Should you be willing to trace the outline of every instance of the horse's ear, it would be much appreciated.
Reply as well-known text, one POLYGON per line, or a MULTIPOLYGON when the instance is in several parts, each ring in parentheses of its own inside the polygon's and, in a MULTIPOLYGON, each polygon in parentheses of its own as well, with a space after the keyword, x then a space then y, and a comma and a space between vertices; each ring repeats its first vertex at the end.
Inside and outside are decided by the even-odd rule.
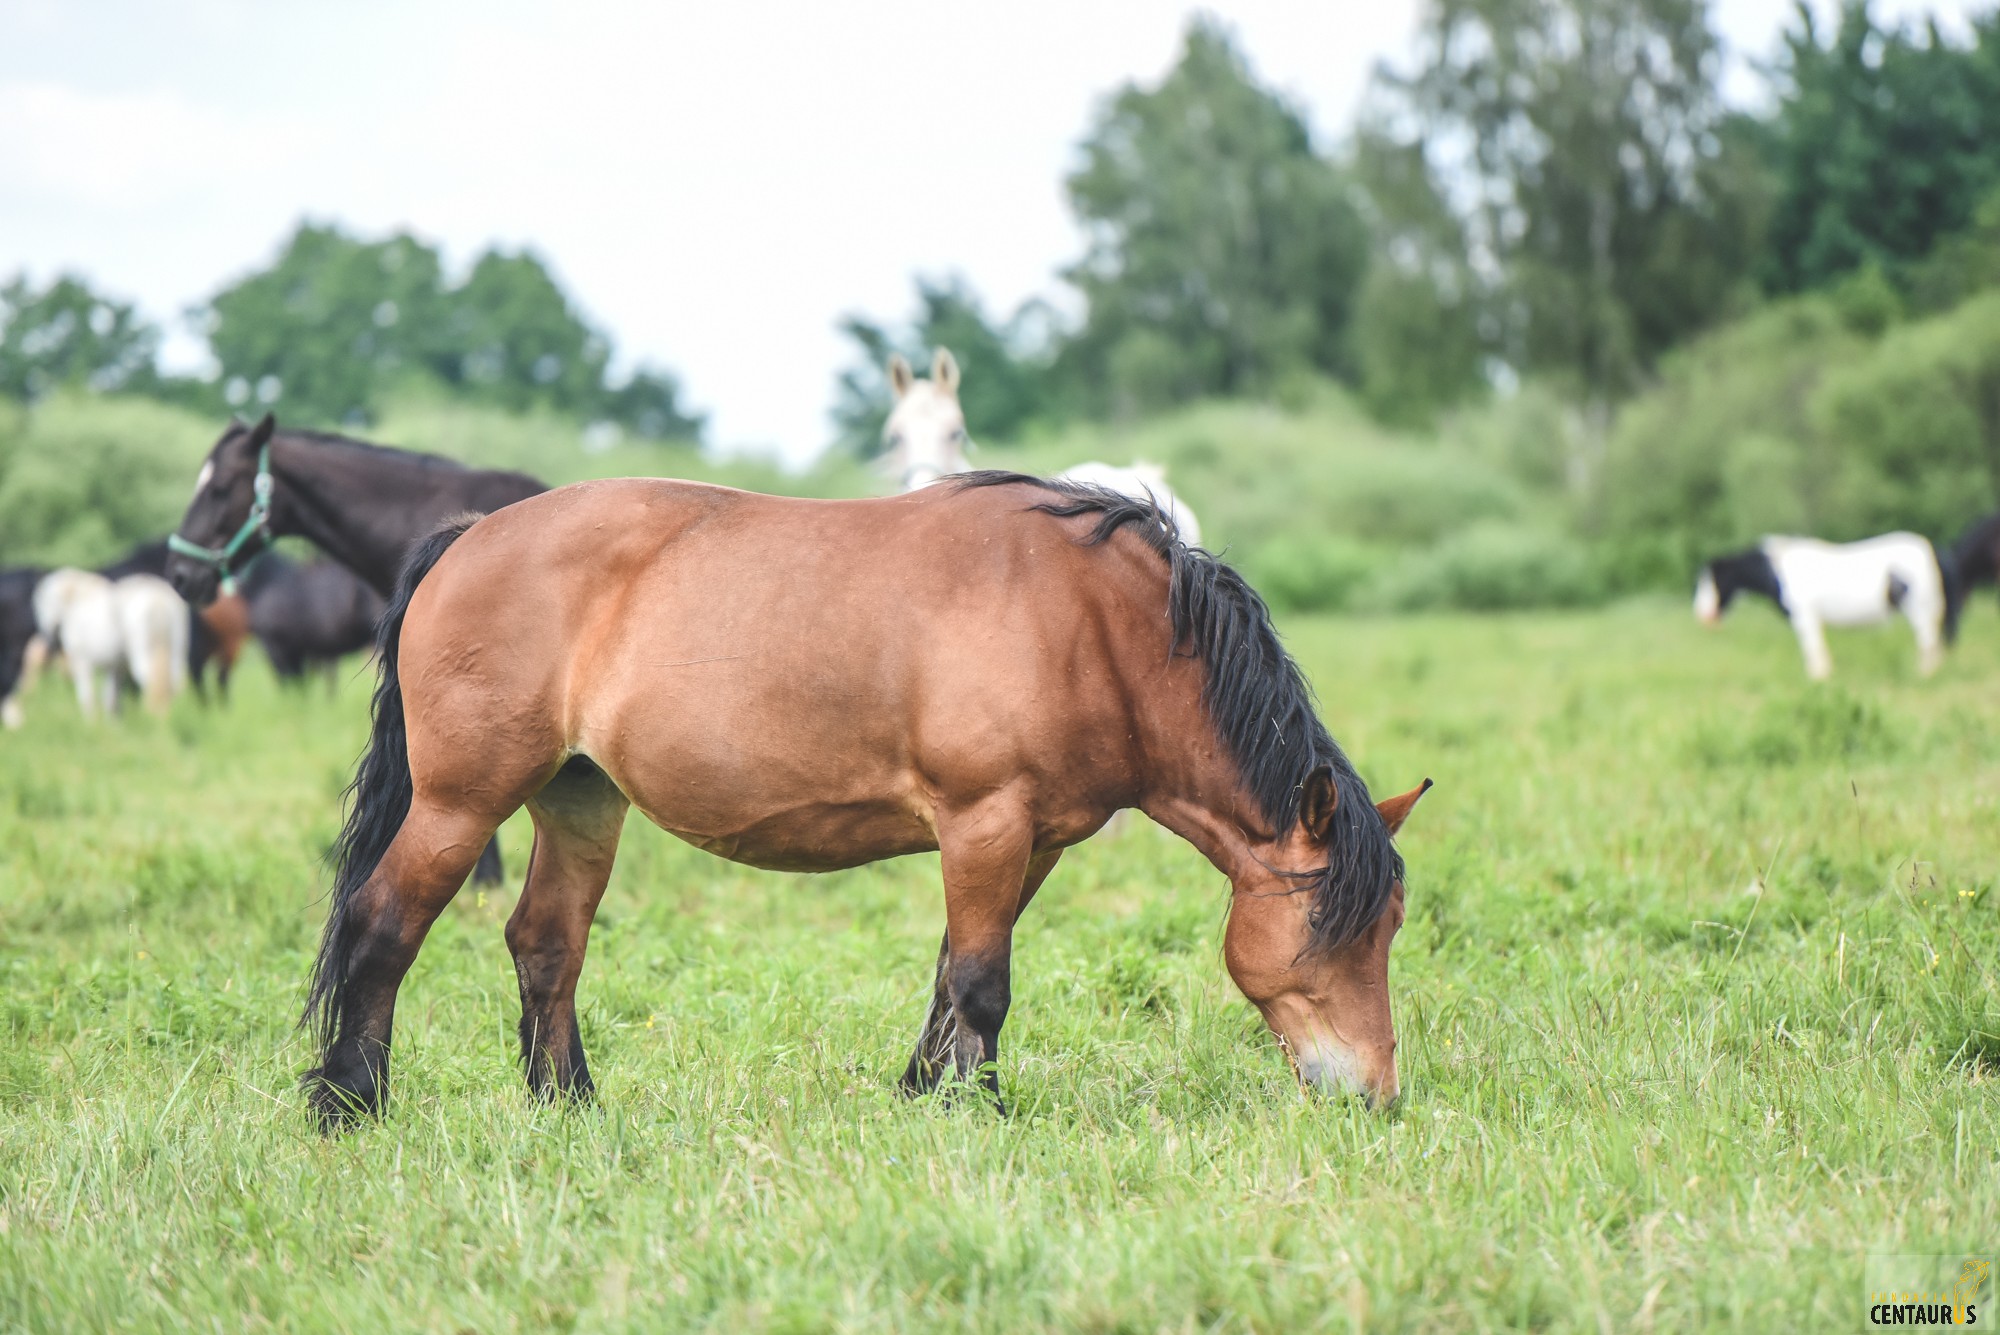
POLYGON ((1376 807, 1392 837, 1397 833, 1420 798, 1433 786, 1432 780, 1426 777, 1420 786, 1405 793, 1376 803, 1376 807))
POLYGON ((1322 765, 1315 768, 1307 777, 1302 786, 1299 810, 1300 823, 1315 842, 1324 843, 1331 832, 1333 818, 1338 806, 1339 797, 1330 766, 1322 765))
POLYGON ((275 419, 274 414, 267 412, 252 430, 249 444, 251 448, 261 448, 268 443, 275 429, 275 419))
POLYGON ((953 355, 948 349, 940 347, 934 354, 931 377, 934 383, 946 391, 956 395, 960 382, 960 372, 959 367, 953 355))
POLYGON ((907 394, 914 382, 914 373, 908 361, 900 353, 892 354, 887 363, 887 368, 891 386, 896 398, 900 399, 907 394))

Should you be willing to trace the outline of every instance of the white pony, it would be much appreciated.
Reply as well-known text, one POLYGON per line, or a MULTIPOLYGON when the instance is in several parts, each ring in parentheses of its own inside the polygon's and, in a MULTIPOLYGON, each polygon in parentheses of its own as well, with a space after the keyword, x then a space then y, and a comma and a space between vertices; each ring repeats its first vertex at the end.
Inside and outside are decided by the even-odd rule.
MULTIPOLYGON (((935 351, 930 379, 920 379, 900 353, 889 358, 887 369, 895 403, 884 427, 885 461, 904 492, 914 491, 969 467, 964 413, 959 400, 960 370, 948 348, 935 351)), ((1191 545, 1200 546, 1200 527, 1191 510, 1169 488, 1163 466, 1137 460, 1129 468, 1091 461, 1066 470, 1058 477, 1108 488, 1135 499, 1150 500, 1171 516, 1182 538, 1191 545)))
POLYGON ((128 678, 139 687, 149 708, 161 714, 185 685, 189 622, 185 603, 165 580, 145 574, 127 576, 114 582, 92 572, 67 567, 51 573, 37 586, 33 601, 37 624, 44 641, 67 658, 81 713, 88 719, 100 711, 107 717, 118 713, 121 678, 128 678))
POLYGON ((1168 486, 1164 466, 1136 459, 1130 467, 1124 467, 1092 461, 1076 465, 1058 474, 1060 478, 1104 487, 1136 499, 1149 499, 1161 510, 1170 516, 1181 539, 1190 546, 1201 546, 1201 529, 1193 512, 1168 486))
POLYGON ((1698 578, 1693 611, 1704 623, 1717 624, 1737 592, 1748 591, 1770 597, 1791 620, 1810 677, 1820 681, 1832 674, 1823 627, 1881 624, 1900 614, 1908 620, 1915 634, 1921 675, 1929 676, 1941 662, 1946 597, 1941 567, 1931 543, 1919 534, 1899 532, 1848 544, 1833 544, 1808 538, 1767 536, 1757 547, 1709 561, 1698 578))

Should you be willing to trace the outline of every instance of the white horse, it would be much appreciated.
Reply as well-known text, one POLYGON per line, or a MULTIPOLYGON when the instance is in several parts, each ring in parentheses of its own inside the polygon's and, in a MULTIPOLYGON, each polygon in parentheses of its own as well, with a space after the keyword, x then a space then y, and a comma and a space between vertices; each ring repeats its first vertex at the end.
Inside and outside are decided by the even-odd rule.
POLYGON ((1941 662, 1946 597, 1941 567, 1931 543, 1919 534, 1899 532, 1848 544, 1833 544, 1808 538, 1767 536, 1757 547, 1709 561, 1698 578, 1693 611, 1704 623, 1717 624, 1736 593, 1747 591, 1770 597, 1791 620, 1810 677, 1820 681, 1832 674, 1823 628, 1881 624, 1900 614, 1908 620, 1915 634, 1921 675, 1929 676, 1941 662))
MULTIPOLYGON (((885 464, 897 478, 901 491, 913 491, 968 468, 966 423, 958 394, 962 373, 948 348, 935 351, 930 379, 920 379, 900 353, 889 358, 887 369, 895 403, 884 427, 885 464)), ((1201 545, 1200 527, 1191 510, 1169 488, 1163 466, 1136 460, 1129 468, 1091 461, 1065 470, 1059 477, 1105 487, 1136 499, 1149 499, 1172 517, 1182 538, 1191 545, 1201 545)))
POLYGON ((897 478, 900 490, 908 492, 927 486, 945 476, 967 471, 965 418, 958 397, 960 370, 952 354, 941 347, 934 355, 930 379, 918 379, 909 363, 899 354, 890 357, 887 368, 895 401, 883 430, 885 463, 897 478))
POLYGON ((1137 459, 1128 468, 1094 461, 1076 465, 1058 474, 1060 478, 1104 487, 1136 499, 1149 499, 1172 519, 1181 539, 1190 546, 1201 546, 1201 530, 1194 513, 1168 486, 1164 466, 1137 459))
POLYGON ((165 580, 148 574, 131 575, 114 582, 92 572, 67 567, 48 574, 37 587, 33 600, 37 626, 45 642, 67 658, 81 713, 88 719, 101 711, 107 718, 118 713, 121 679, 129 679, 139 687, 150 709, 161 714, 185 685, 189 621, 185 603, 165 580))

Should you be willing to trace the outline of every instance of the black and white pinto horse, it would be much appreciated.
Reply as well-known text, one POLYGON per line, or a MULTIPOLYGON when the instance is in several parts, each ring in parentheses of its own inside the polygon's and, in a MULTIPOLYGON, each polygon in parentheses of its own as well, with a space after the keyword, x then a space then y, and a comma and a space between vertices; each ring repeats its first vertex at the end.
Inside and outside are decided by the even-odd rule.
POLYGON ((1824 636, 1825 626, 1848 627, 1881 624, 1901 614, 1909 622, 1915 635, 1921 675, 1929 676, 1940 664, 1946 628, 1946 578, 1933 544, 1917 533, 1897 532, 1853 543, 1835 544, 1802 537, 1767 536, 1757 547, 1711 560, 1699 574, 1693 611, 1705 623, 1716 624, 1737 594, 1749 591, 1772 599, 1791 622, 1810 677, 1818 681, 1829 677, 1833 667, 1824 636))
MULTIPOLYGON (((446 520, 469 513, 487 513, 548 490, 539 480, 514 471, 473 469, 449 459, 374 445, 327 433, 279 429, 268 414, 252 428, 236 421, 220 438, 199 471, 193 497, 177 532, 171 536, 167 578, 189 603, 204 607, 236 579, 247 563, 279 536, 304 537, 387 600, 409 549, 446 520)), ((490 842, 472 876, 476 881, 497 882, 503 877, 497 845, 490 842)))

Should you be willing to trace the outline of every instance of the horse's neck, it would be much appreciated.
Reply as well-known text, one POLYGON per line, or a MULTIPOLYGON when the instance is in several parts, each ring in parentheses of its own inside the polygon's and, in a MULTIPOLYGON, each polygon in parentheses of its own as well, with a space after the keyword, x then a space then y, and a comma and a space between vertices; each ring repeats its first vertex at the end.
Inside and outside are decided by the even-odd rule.
POLYGON ((382 522, 383 506, 393 504, 415 480, 399 476, 408 467, 389 454, 362 459, 337 445, 282 435, 274 442, 271 467, 278 483, 273 496, 272 529, 281 536, 303 536, 336 561, 377 587, 392 583, 410 535, 382 522))
POLYGON ((1233 883, 1253 874, 1261 860, 1267 863, 1277 841, 1264 822, 1234 760, 1230 758, 1198 698, 1199 686, 1172 672, 1169 677, 1182 679, 1160 683, 1167 697, 1141 712, 1139 732, 1150 781, 1139 805, 1152 819, 1189 842, 1233 883))

